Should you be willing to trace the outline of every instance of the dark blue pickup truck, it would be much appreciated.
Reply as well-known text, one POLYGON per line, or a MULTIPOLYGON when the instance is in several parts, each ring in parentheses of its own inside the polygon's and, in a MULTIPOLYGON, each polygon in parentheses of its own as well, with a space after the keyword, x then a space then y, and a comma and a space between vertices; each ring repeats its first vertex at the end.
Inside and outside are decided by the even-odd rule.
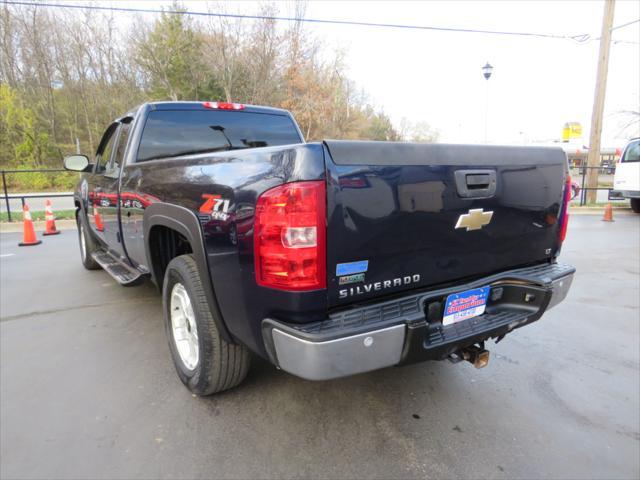
POLYGON ((557 261, 567 227, 571 183, 563 150, 547 148, 343 141, 306 143, 292 116, 285 110, 220 102, 161 102, 141 105, 110 124, 93 160, 79 154, 65 158, 66 169, 84 172, 74 195, 82 261, 87 269, 103 268, 120 284, 130 286, 149 278, 162 291, 164 319, 171 353, 180 379, 194 392, 203 396, 236 386, 247 376, 251 351, 288 372, 306 379, 325 380, 381 368, 429 360, 469 361, 479 368, 489 361, 485 343, 539 319, 543 313, 566 297, 575 268, 557 261))

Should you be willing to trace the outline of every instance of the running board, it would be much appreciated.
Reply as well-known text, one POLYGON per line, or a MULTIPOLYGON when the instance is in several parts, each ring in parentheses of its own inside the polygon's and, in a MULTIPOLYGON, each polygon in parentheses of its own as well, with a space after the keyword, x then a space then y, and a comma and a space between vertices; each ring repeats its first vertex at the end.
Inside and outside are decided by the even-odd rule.
POLYGON ((142 273, 133 267, 121 260, 116 258, 110 253, 101 249, 91 254, 92 258, 122 286, 132 286, 140 284, 148 275, 142 273))

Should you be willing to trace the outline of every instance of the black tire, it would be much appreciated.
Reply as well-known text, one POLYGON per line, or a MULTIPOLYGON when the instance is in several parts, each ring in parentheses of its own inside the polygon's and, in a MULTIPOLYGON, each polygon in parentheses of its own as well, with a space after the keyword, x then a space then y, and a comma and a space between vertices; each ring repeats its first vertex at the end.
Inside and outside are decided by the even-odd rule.
POLYGON ((250 353, 245 346, 226 342, 220 335, 213 316, 208 305, 196 263, 192 255, 182 255, 173 259, 167 267, 164 279, 162 292, 165 329, 174 365, 181 380, 193 393, 204 396, 230 389, 241 383, 247 375, 250 362, 250 353), (177 347, 171 317, 171 297, 174 287, 178 283, 184 287, 189 298, 195 319, 197 331, 198 356, 196 365, 190 370, 182 359, 177 347))
POLYGON ((630 201, 632 210, 636 213, 640 213, 640 198, 631 198, 630 201))
POLYGON ((76 218, 77 226, 81 259, 83 266, 88 270, 96 270, 102 268, 90 255, 97 250, 96 243, 92 238, 81 210, 78 210, 76 218), (84 236, 84 242, 82 241, 84 236))

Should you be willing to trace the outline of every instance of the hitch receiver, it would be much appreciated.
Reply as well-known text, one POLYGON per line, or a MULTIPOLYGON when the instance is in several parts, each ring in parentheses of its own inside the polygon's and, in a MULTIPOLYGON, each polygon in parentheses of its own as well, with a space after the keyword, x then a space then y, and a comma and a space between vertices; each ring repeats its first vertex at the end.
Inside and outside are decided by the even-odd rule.
POLYGON ((479 369, 484 367, 488 365, 490 356, 490 352, 484 348, 484 341, 480 346, 476 345, 473 345, 460 350, 459 355, 463 359, 473 364, 475 368, 479 369))

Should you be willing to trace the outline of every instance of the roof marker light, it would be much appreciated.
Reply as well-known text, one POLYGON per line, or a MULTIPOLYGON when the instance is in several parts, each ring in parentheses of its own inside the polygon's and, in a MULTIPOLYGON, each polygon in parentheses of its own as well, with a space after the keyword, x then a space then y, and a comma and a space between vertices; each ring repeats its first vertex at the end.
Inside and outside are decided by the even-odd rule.
POLYGON ((206 108, 212 109, 231 110, 241 110, 245 109, 245 105, 240 103, 220 102, 212 102, 206 101, 201 104, 206 108))

